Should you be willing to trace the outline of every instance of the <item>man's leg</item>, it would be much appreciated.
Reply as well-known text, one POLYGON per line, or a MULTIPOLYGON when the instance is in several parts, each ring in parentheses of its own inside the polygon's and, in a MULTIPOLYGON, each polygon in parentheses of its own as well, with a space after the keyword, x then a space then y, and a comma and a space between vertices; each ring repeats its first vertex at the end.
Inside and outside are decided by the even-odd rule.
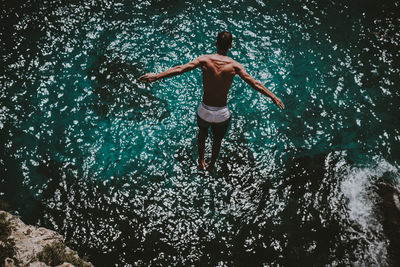
POLYGON ((213 140, 212 149, 212 154, 210 163, 207 168, 208 171, 212 173, 214 170, 216 161, 219 154, 223 138, 227 131, 230 121, 230 117, 229 119, 223 122, 216 124, 212 125, 213 140))
POLYGON ((203 127, 199 127, 198 140, 197 138, 198 154, 198 166, 200 169, 204 169, 205 167, 205 161, 204 157, 205 151, 205 143, 207 136, 208 132, 208 128, 203 127))
POLYGON ((210 163, 207 167, 207 170, 212 173, 214 172, 214 171, 216 160, 219 154, 222 142, 222 139, 218 140, 214 139, 213 141, 212 148, 212 154, 210 163))
POLYGON ((205 167, 205 161, 204 157, 205 151, 205 142, 208 135, 208 128, 210 124, 202 119, 197 115, 197 122, 199 129, 198 137, 197 141, 198 151, 198 166, 200 169, 204 169, 205 167))

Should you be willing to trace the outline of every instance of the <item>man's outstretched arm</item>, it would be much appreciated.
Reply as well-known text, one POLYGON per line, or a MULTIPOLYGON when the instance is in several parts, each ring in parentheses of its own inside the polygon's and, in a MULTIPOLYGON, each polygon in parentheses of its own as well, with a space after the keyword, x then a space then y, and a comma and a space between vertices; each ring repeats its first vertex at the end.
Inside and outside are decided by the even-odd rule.
POLYGON ((142 81, 147 82, 153 82, 160 79, 165 78, 176 76, 199 67, 201 63, 200 62, 199 58, 198 58, 194 60, 193 61, 183 65, 177 66, 174 67, 163 72, 157 74, 153 73, 148 73, 138 78, 142 81))
POLYGON ((285 107, 281 100, 274 94, 270 91, 260 82, 251 77, 245 70, 243 66, 239 64, 236 69, 237 74, 248 84, 257 91, 264 95, 269 97, 276 105, 282 109, 285 107))

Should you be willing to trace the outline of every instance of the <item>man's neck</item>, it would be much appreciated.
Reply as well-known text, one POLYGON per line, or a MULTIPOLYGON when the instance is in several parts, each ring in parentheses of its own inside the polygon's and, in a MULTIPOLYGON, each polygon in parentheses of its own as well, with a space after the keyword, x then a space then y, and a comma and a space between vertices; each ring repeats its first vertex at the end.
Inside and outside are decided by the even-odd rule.
POLYGON ((228 50, 217 50, 217 54, 225 56, 227 56, 227 54, 228 50))

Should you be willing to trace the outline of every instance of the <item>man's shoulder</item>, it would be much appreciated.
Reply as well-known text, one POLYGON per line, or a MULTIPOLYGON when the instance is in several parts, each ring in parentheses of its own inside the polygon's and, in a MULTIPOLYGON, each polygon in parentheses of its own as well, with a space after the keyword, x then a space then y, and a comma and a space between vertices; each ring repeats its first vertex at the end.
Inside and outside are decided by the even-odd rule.
POLYGON ((206 54, 204 54, 199 56, 195 59, 200 62, 204 62, 210 60, 210 56, 209 58, 210 55, 206 54))
POLYGON ((235 69, 236 70, 240 69, 241 67, 242 69, 242 66, 239 62, 234 59, 230 58, 231 59, 231 63, 232 65, 235 69))
MULTIPOLYGON (((204 54, 200 56, 199 55, 198 59, 210 60, 218 57, 217 56, 216 54, 204 54)), ((235 64, 239 64, 240 65, 237 61, 232 58, 228 56, 224 56, 224 59, 230 62, 235 64)))
POLYGON ((214 58, 212 57, 216 55, 214 54, 204 54, 200 56, 197 58, 202 59, 209 59, 214 58))

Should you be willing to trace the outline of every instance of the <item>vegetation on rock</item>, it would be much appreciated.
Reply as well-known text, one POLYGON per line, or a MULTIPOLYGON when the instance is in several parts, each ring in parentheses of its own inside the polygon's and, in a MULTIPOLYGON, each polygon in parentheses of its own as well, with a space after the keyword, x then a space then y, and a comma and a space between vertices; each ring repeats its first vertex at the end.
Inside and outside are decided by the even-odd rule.
POLYGON ((0 213, 0 265, 1 267, 4 263, 6 258, 13 258, 14 254, 14 246, 15 244, 13 240, 9 238, 10 235, 12 230, 12 226, 8 218, 6 213, 0 213))
POLYGON ((89 267, 93 265, 91 265, 80 258, 79 258, 75 252, 67 252, 65 244, 61 242, 54 242, 45 246, 42 251, 37 254, 37 259, 42 262, 46 263, 48 265, 52 266, 56 266, 61 264, 65 262, 71 263, 73 265, 77 267, 89 267))

